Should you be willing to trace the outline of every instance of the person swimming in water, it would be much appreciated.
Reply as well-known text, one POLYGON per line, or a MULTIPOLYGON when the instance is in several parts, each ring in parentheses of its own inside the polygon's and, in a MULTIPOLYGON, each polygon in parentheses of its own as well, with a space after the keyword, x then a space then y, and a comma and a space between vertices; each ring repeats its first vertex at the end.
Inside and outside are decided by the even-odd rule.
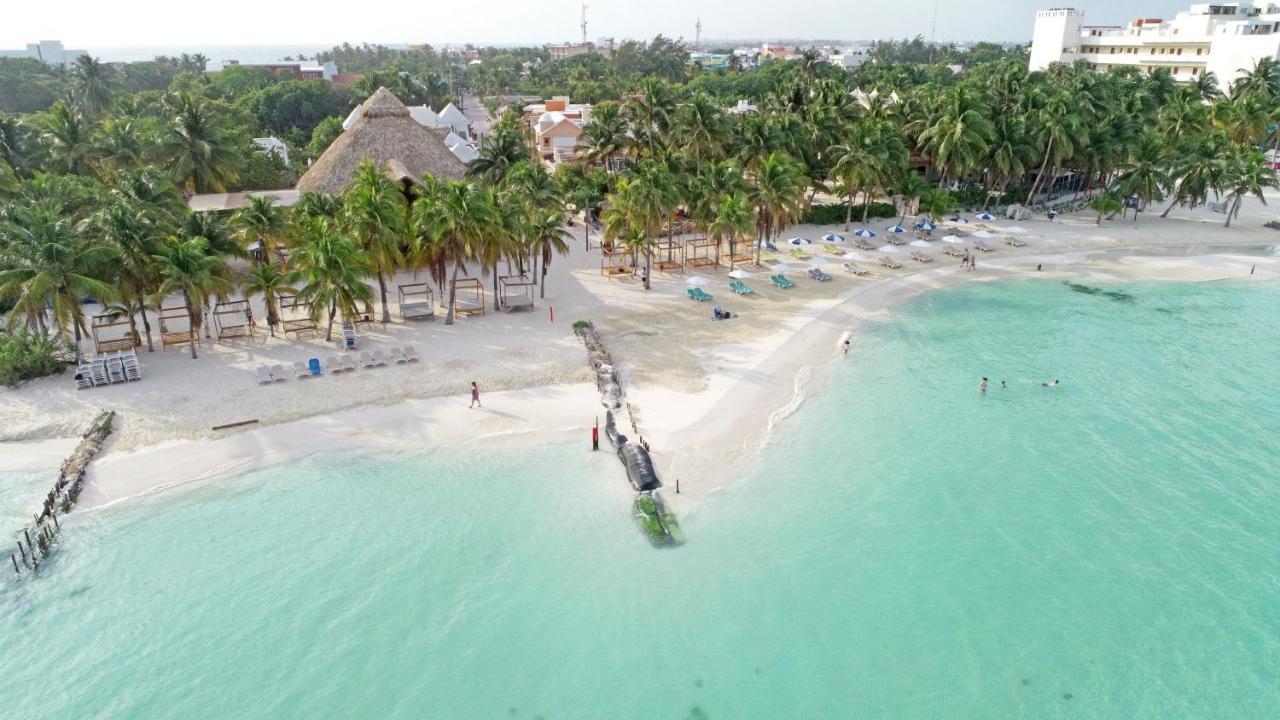
POLYGON ((1051 388, 1056 387, 1060 384, 1058 379, 1054 379, 1053 381, 1049 382, 1042 382, 1042 386, 1051 388))
POLYGON ((978 391, 982 393, 986 392, 988 388, 988 380, 986 377, 982 377, 978 387, 978 391))

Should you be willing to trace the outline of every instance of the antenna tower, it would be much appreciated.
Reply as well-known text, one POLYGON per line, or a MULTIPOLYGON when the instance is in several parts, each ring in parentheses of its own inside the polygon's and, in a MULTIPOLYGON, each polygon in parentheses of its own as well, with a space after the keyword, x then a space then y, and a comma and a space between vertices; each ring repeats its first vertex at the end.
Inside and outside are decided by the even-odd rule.
POLYGON ((701 21, 699 16, 695 25, 695 41, 694 46, 696 50, 700 45, 700 38, 702 27, 701 21))
POLYGON ((587 11, 588 7, 586 3, 584 2, 581 7, 581 41, 584 46, 587 42, 587 11))

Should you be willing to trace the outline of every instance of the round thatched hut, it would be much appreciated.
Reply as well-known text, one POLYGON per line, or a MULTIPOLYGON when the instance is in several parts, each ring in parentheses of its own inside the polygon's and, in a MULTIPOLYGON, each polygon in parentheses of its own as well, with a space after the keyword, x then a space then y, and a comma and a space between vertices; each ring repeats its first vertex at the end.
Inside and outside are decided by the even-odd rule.
POLYGON ((467 168, 444 143, 448 129, 433 130, 425 127, 412 119, 408 108, 384 87, 379 89, 362 104, 359 118, 332 143, 299 180, 296 189, 336 195, 342 193, 350 184, 357 166, 367 157, 396 181, 416 181, 427 175, 443 179, 461 180, 467 168))

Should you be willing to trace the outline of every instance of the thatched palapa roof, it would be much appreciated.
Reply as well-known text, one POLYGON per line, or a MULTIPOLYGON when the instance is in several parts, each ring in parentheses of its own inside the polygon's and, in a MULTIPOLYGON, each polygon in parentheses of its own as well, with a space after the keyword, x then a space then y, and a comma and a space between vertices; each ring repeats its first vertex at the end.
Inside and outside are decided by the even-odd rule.
POLYGON ((386 88, 380 88, 363 103, 361 116, 333 142, 300 179, 297 185, 298 190, 340 195, 350 184, 356 168, 366 157, 397 180, 409 179, 416 180, 428 175, 443 179, 461 180, 467 168, 445 145, 444 140, 447 130, 427 129, 411 118, 408 108, 386 88))

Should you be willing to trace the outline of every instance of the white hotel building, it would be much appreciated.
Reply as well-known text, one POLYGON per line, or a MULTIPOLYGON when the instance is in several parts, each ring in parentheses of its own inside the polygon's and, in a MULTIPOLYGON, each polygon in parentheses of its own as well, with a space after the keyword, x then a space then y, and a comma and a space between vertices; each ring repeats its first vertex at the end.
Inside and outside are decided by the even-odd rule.
POLYGON ((1150 72, 1157 68, 1166 68, 1176 81, 1189 81, 1206 72, 1213 72, 1224 89, 1262 58, 1280 59, 1280 4, 1244 2, 1227 4, 1198 4, 1168 20, 1143 18, 1134 20, 1126 27, 1084 25, 1084 12, 1071 8, 1058 8, 1037 12, 1030 55, 1030 70, 1041 70, 1056 62, 1088 61, 1096 70, 1116 66, 1136 66, 1150 72))

